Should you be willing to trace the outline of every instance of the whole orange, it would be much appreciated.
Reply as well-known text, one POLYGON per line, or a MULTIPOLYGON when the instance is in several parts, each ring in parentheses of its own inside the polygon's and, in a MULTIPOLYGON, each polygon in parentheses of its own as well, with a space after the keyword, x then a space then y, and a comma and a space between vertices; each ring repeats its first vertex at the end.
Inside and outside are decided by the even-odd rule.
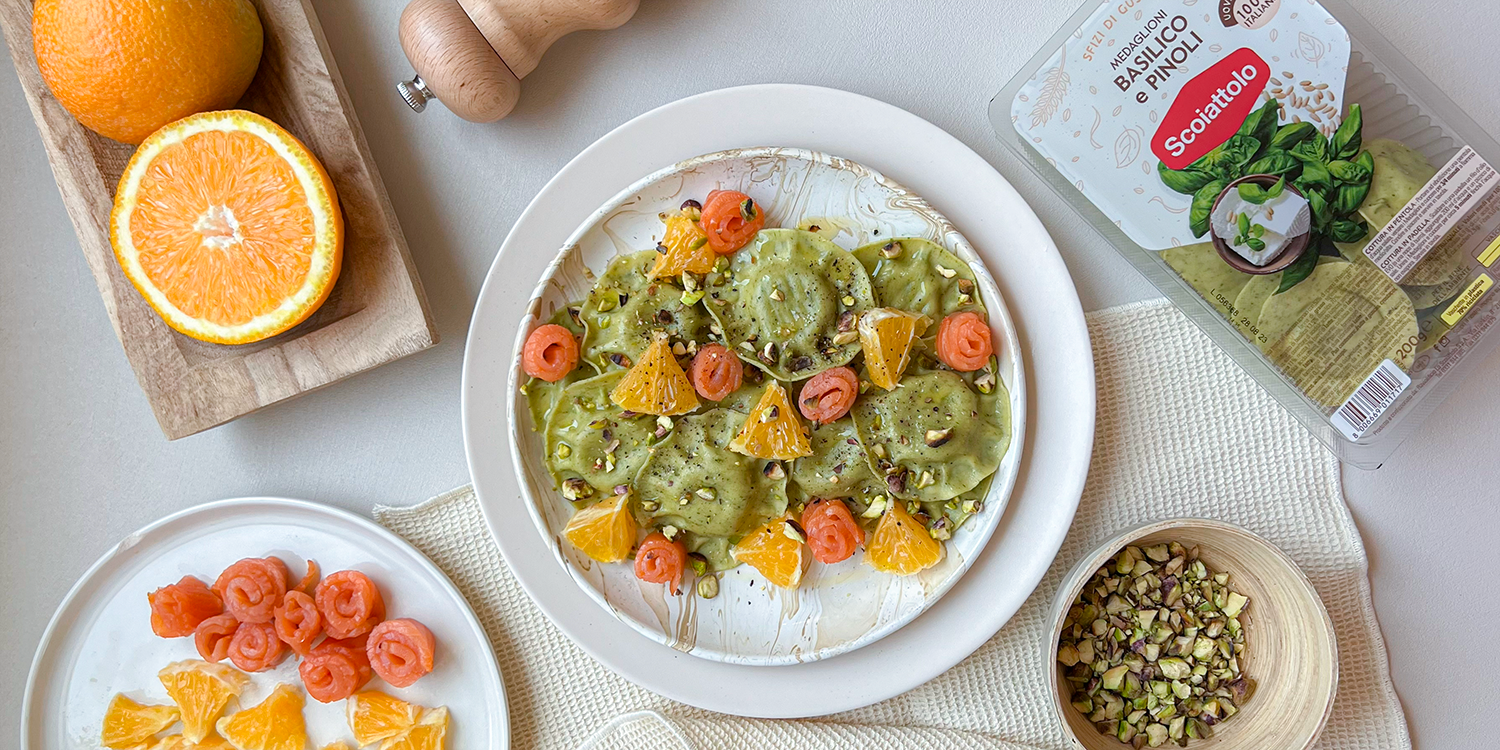
POLYGON ((166 124, 195 113, 230 108, 239 100, 253 79, 263 50, 263 27, 250 0, 36 0, 33 17, 33 40, 40 73, 60 103, 86 127, 108 138, 135 145, 166 124))

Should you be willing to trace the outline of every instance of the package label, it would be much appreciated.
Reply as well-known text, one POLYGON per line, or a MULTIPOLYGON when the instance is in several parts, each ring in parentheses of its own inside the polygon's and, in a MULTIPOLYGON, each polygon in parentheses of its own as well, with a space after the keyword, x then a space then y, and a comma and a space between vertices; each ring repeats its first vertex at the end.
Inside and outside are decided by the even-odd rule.
POLYGON ((1197 161, 1235 135, 1249 114, 1271 100, 1281 122, 1305 122, 1323 137, 1332 136, 1339 123, 1350 44, 1346 30, 1317 3, 1273 0, 1123 0, 1101 6, 1029 81, 1012 103, 1012 124, 1047 160, 1140 246, 1159 251, 1193 240, 1188 220, 1194 197, 1164 185, 1159 168, 1180 169, 1197 161))
POLYGON ((1364 435, 1411 384, 1410 377, 1390 360, 1386 360, 1378 367, 1371 374, 1339 409, 1334 412, 1329 421, 1348 439, 1356 440, 1364 435))
POLYGON ((1500 174, 1467 145, 1433 176, 1369 243, 1364 250, 1365 255, 1395 281, 1402 282, 1448 233, 1500 184, 1500 174))

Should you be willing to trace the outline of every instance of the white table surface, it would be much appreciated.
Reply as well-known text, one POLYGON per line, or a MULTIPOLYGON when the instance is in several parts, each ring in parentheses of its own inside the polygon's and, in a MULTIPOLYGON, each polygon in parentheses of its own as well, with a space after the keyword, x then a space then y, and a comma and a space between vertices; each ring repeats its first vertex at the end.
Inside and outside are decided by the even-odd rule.
MULTIPOLYGON (((0 187, 0 621, 0 738, 17 738, 21 691, 35 646, 51 614, 73 581, 120 537, 166 513, 212 499, 250 494, 301 497, 365 513, 375 504, 413 503, 467 481, 459 424, 459 373, 466 327, 482 278, 510 225, 549 176, 594 139, 636 114, 695 92, 754 82, 799 82, 842 88, 889 101, 938 124, 988 158, 1030 200, 1060 245, 1088 311, 1155 295, 1153 290, 996 141, 985 115, 987 102, 1076 8, 1075 0, 823 0, 644 0, 636 17, 618 31, 575 34, 560 41, 526 80, 517 111, 496 125, 466 124, 438 106, 416 116, 398 99, 392 84, 410 73, 394 35, 403 0, 313 0, 412 249, 444 341, 434 349, 206 433, 171 443, 164 441, 115 337, 54 184, 43 148, 15 76, 0 73, 0 141, 6 144, 0 187)), ((1384 468, 1374 472, 1346 469, 1347 494, 1369 553, 1375 601, 1417 748, 1489 747, 1487 726, 1500 706, 1500 680, 1494 679, 1492 623, 1500 622, 1493 572, 1500 568, 1500 491, 1493 447, 1500 402, 1486 391, 1484 377, 1500 368, 1500 355, 1449 399, 1384 468)), ((1478 120, 1500 133, 1500 21, 1490 0, 1355 0, 1356 7, 1478 120)))

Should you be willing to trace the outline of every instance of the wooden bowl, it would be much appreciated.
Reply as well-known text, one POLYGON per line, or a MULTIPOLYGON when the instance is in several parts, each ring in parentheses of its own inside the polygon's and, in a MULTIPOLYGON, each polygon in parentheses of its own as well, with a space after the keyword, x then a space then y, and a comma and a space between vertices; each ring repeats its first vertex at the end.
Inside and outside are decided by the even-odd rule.
POLYGON ((1057 656, 1064 618, 1094 574, 1127 545, 1143 546, 1175 541, 1187 547, 1200 546, 1200 559, 1213 571, 1230 573, 1230 587, 1250 599, 1240 618, 1246 641, 1241 668, 1255 683, 1254 691, 1237 715, 1215 725, 1213 738, 1188 741, 1188 747, 1209 750, 1305 750, 1313 745, 1332 712, 1338 677, 1338 649, 1331 620, 1315 589, 1291 559, 1270 543, 1245 529, 1219 521, 1185 518, 1152 523, 1116 535, 1083 558, 1063 580, 1054 604, 1050 637, 1045 641, 1052 704, 1074 747, 1086 750, 1119 750, 1130 746, 1102 733, 1070 704, 1071 690, 1057 656))
MULTIPOLYGON (((1305 233, 1293 239, 1287 249, 1265 266, 1256 266, 1245 259, 1233 250, 1226 241, 1219 237, 1210 229, 1209 236, 1212 243, 1222 260, 1236 270, 1253 275, 1268 275, 1282 271, 1298 260, 1310 247, 1311 232, 1305 233)), ((1246 182, 1252 182, 1268 189, 1279 180, 1278 175, 1262 174, 1244 176, 1232 182, 1215 198, 1211 212, 1217 211, 1220 201, 1231 191, 1237 191, 1239 185, 1246 182)), ((1306 197, 1298 188, 1289 183, 1284 187, 1299 196, 1306 197)))

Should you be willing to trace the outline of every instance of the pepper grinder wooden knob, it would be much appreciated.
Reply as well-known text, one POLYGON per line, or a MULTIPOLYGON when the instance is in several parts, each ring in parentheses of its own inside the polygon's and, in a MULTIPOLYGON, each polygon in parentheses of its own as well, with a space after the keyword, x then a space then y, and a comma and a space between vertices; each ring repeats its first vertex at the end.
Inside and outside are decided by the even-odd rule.
POLYGON ((412 0, 400 18, 400 43, 417 76, 398 85, 398 90, 414 111, 422 112, 430 99, 437 98, 459 117, 475 122, 491 122, 507 116, 520 96, 520 80, 535 69, 543 54, 559 38, 576 30, 617 28, 635 13, 640 0, 412 0))

